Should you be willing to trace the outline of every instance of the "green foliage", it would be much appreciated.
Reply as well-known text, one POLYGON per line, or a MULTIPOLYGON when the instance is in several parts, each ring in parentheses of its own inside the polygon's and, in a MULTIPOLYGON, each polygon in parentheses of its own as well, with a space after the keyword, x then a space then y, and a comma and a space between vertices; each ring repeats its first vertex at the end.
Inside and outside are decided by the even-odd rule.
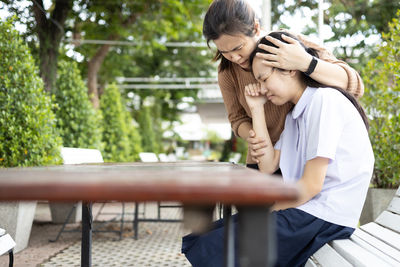
POLYGON ((244 139, 240 138, 235 137, 237 136, 231 136, 233 137, 229 140, 225 141, 222 152, 221 156, 220 161, 227 162, 234 154, 235 153, 240 153, 241 155, 240 159, 239 159, 238 163, 245 164, 246 164, 246 160, 248 149, 247 143, 244 139))
MULTIPOLYGON (((368 37, 373 37, 372 39, 379 37, 380 33, 389 31, 387 25, 390 20, 396 16, 396 10, 400 8, 400 1, 396 0, 373 0, 369 1, 363 0, 326 0, 324 5, 329 7, 324 11, 324 24, 329 26, 333 34, 325 43, 331 43, 331 47, 335 47, 334 54, 339 58, 346 61, 357 69, 364 67, 368 59, 375 56, 370 43, 372 40, 368 37)), ((308 27, 304 34, 316 33, 317 29, 318 13, 318 0, 310 0, 308 1, 292 1, 291 5, 281 5, 281 10, 286 10, 288 14, 300 11, 305 15, 311 12, 314 25, 308 27)), ((286 14, 282 12, 282 17, 286 14)))
MULTIPOLYGON (((373 179, 373 183, 376 187, 393 188, 400 186, 400 82, 400 22, 398 18, 394 18, 389 25, 389 32, 383 34, 384 41, 379 47, 378 56, 374 59, 370 60, 363 71, 364 82, 367 91, 362 99, 370 119, 370 136, 374 151, 375 157, 375 166, 373 179)), ((396 15, 400 17, 400 9, 396 15)))
POLYGON ((158 153, 157 149, 156 138, 153 126, 151 114, 151 110, 149 106, 142 106, 142 109, 138 112, 137 117, 138 124, 140 125, 141 134, 142 138, 142 145, 143 151, 147 152, 151 152, 158 153))
POLYGON ((28 48, 23 42, 16 31, 12 26, 14 19, 9 19, 4 22, 0 22, 0 53, 1 57, 0 66, 0 104, 1 108, 0 117, 0 167, 31 166, 53 164, 60 163, 61 159, 59 149, 61 145, 61 139, 57 134, 55 128, 56 121, 52 108, 51 98, 43 91, 43 84, 28 48))
POLYGON ((131 114, 128 112, 126 112, 126 120, 128 131, 128 138, 130 146, 129 148, 130 152, 129 161, 136 161, 140 159, 139 157, 139 153, 142 152, 142 145, 141 147, 142 139, 140 135, 140 134, 134 124, 133 121, 131 114))
POLYGON ((87 89, 81 77, 80 72, 75 62, 60 61, 58 64, 58 75, 56 85, 55 100, 57 104, 55 111, 57 119, 57 127, 63 140, 63 146, 68 147, 72 147, 102 149, 101 117, 100 112, 95 110, 92 105, 87 94, 87 89))
POLYGON ((119 162, 128 161, 130 158, 130 154, 129 132, 127 124, 126 110, 122 103, 119 89, 114 83, 105 88, 105 90, 100 101, 100 106, 103 116, 103 141, 105 145, 103 152, 103 157, 106 162, 119 162))
POLYGON ((236 138, 236 151, 241 154, 241 159, 240 157, 239 163, 246 164, 246 161, 248 149, 248 145, 246 141, 244 139, 240 138, 236 138))

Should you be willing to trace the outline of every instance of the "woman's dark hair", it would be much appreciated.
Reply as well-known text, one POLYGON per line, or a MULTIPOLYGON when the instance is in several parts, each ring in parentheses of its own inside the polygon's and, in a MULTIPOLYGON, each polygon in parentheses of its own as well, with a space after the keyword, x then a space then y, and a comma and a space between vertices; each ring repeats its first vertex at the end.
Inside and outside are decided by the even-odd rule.
MULTIPOLYGON (((225 35, 243 34, 252 38, 255 34, 255 24, 256 16, 254 11, 250 5, 244 0, 214 0, 210 6, 205 16, 203 24, 203 33, 209 47, 209 41, 218 39, 222 35, 227 34, 225 35)), ((219 72, 223 71, 223 70, 232 68, 234 63, 228 60, 218 51, 217 51, 213 59, 215 61, 221 60, 219 67, 219 72)))
MULTIPOLYGON (((348 92, 340 88, 324 85, 316 81, 307 75, 302 72, 301 77, 307 86, 314 87, 328 87, 333 88, 337 90, 343 94, 355 107, 359 113, 368 131, 369 126, 369 122, 364 110, 355 97, 348 92)), ((282 35, 285 35, 294 39, 297 40, 306 51, 306 52, 315 57, 319 58, 318 54, 318 50, 305 46, 298 38, 291 34, 287 32, 280 31, 278 32, 272 32, 268 35, 282 42, 287 43, 287 41, 283 40, 282 35)), ((269 41, 264 37, 258 41, 255 49, 251 54, 249 58, 249 63, 251 70, 256 53, 260 53, 271 54, 268 52, 258 47, 259 44, 262 44, 273 47, 278 48, 278 47, 269 41)))

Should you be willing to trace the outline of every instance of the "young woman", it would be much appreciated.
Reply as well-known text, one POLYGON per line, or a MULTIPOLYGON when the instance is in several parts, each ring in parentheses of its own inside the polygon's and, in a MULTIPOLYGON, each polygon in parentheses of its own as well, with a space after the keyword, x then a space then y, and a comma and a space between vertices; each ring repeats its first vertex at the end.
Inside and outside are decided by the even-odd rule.
MULTIPOLYGON (((368 122, 362 109, 353 96, 339 88, 324 87, 303 72, 296 70, 286 70, 266 66, 261 58, 255 57, 256 53, 267 53, 258 47, 249 57, 253 73, 258 83, 248 85, 245 89, 245 97, 253 119, 253 126, 257 137, 263 137, 267 143, 262 156, 258 158, 260 171, 271 174, 280 167, 284 181, 296 183, 303 189, 301 198, 294 202, 276 203, 273 211, 276 221, 278 259, 276 266, 304 266, 308 258, 330 240, 348 238, 353 232, 359 219, 372 174, 374 160, 372 148, 368 136, 368 122), (280 107, 290 102, 294 107, 286 116, 284 130, 274 148, 265 119, 264 105, 269 102, 280 107)), ((183 251, 194 267, 222 266, 223 250, 223 227, 218 223, 219 227, 201 236, 190 235, 184 238, 183 251)), ((276 32, 268 34, 284 43, 288 34, 283 32, 276 32)), ((273 48, 277 46, 263 37, 260 43, 273 48)), ((316 51, 304 46, 303 50, 308 52, 312 57, 317 57, 316 51)))
MULTIPOLYGON (((220 61, 218 79, 228 117, 235 135, 247 140, 249 147, 247 162, 250 167, 257 167, 257 157, 263 155, 262 148, 266 146, 266 140, 262 138, 255 138, 251 121, 251 113, 244 96, 244 86, 257 82, 249 70, 249 57, 260 37, 265 35, 260 28, 260 25, 255 13, 246 0, 214 0, 210 6, 205 17, 203 27, 203 34, 208 42, 213 41, 218 50, 214 59, 220 61)), ((315 44, 306 41, 300 36, 300 40, 310 47, 318 49, 319 58, 318 63, 309 75, 315 80, 321 83, 344 89, 357 97, 363 95, 363 84, 358 74, 344 62, 336 59, 331 53, 315 44)), ((264 65, 289 70, 307 71, 311 65, 312 57, 304 51, 297 41, 289 37, 284 37, 284 42, 270 39, 278 48, 260 46, 272 54, 261 54, 260 58, 264 59, 264 65)), ((288 103, 281 106, 275 106, 271 102, 267 102, 264 107, 265 113, 265 118, 273 145, 278 139, 283 129, 285 117, 294 104, 288 103)))

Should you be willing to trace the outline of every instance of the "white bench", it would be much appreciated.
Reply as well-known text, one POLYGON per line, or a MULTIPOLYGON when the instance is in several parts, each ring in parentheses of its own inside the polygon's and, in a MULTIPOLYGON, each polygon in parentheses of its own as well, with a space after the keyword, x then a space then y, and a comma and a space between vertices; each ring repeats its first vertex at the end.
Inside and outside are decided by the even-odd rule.
POLYGON ((13 248, 17 245, 9 234, 6 234, 6 232, 4 229, 0 228, 0 256, 4 254, 5 253, 9 253, 9 262, 10 260, 9 266, 13 266, 13 248))
POLYGON ((400 266, 400 186, 386 211, 383 211, 374 222, 368 223, 357 228, 353 234, 349 239, 339 240, 335 240, 325 245, 314 254, 307 262, 305 266, 310 267, 322 266, 323 267, 333 267, 360 266, 373 267, 400 266))

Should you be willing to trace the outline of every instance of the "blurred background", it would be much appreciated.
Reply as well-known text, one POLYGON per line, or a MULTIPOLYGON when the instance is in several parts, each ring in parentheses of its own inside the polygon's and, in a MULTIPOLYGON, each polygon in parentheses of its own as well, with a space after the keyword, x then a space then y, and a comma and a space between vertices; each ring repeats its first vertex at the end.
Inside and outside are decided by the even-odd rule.
MULTIPOLYGON (((247 148, 244 141, 232 135, 217 82, 217 64, 211 61, 215 47, 208 48, 202 36, 202 21, 211 0, 54 0, 0 0, 0 38, 1 42, 0 83, 2 112, 0 116, 0 167, 29 166, 61 163, 56 147, 98 148, 107 162, 138 161, 140 152, 152 152, 159 156, 159 160, 196 160, 245 162, 247 148), (28 123, 36 125, 38 130, 26 131, 28 123)), ((323 45, 360 72, 365 84, 365 94, 360 100, 368 113, 371 125, 370 134, 375 151, 376 163, 374 182, 377 187, 398 187, 400 176, 400 106, 399 99, 400 59, 399 0, 311 0, 307 1, 279 0, 249 1, 256 10, 266 31, 284 28, 307 35, 313 40, 323 45)))

